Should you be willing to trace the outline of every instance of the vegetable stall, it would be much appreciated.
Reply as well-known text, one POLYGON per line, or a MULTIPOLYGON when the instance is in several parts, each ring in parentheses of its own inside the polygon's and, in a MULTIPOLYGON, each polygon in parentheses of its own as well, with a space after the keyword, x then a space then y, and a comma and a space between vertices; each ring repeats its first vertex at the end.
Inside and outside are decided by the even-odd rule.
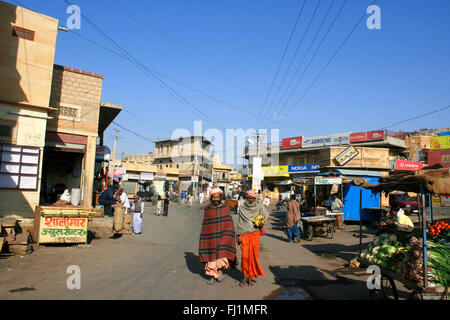
MULTIPOLYGON (((450 281, 450 224, 445 221, 438 221, 431 225, 427 223, 425 194, 445 195, 450 194, 450 169, 426 169, 406 175, 394 176, 382 178, 379 185, 362 184, 363 188, 368 188, 375 192, 383 191, 388 193, 394 190, 419 193, 422 199, 420 208, 421 222, 421 230, 417 228, 411 229, 398 227, 382 228, 364 253, 362 251, 360 258, 365 265, 377 265, 381 272, 381 281, 379 289, 373 289, 369 291, 370 298, 398 299, 398 292, 394 281, 398 281, 411 291, 409 298, 426 300, 443 299, 448 300, 448 288, 450 281)), ((432 202, 429 202, 429 212, 432 213, 432 202)))

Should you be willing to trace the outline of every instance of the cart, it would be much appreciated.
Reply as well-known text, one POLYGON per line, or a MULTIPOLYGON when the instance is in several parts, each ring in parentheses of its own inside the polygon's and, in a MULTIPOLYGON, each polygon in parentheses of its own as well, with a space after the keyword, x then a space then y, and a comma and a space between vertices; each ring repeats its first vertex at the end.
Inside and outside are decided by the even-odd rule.
POLYGON ((320 216, 312 216, 310 217, 303 217, 301 220, 303 226, 303 230, 304 238, 310 241, 314 240, 313 239, 314 235, 325 235, 325 238, 332 239, 336 228, 336 217, 320 216))
POLYGON ((369 290, 369 299, 374 300, 398 300, 398 291, 395 282, 395 280, 402 283, 407 289, 412 291, 407 298, 409 300, 448 300, 448 288, 440 286, 423 288, 423 287, 414 281, 406 280, 396 273, 383 267, 380 267, 381 274, 380 289, 375 289, 369 290))

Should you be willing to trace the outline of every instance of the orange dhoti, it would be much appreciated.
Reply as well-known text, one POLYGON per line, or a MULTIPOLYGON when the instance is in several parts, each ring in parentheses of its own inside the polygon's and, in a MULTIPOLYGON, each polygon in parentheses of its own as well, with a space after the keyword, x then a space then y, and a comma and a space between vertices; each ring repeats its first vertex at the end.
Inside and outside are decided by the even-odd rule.
POLYGON ((241 250, 242 256, 241 263, 241 267, 244 277, 248 276, 252 279, 256 279, 258 275, 262 276, 266 276, 264 272, 258 261, 259 253, 260 231, 256 231, 249 234, 240 234, 241 244, 241 250))

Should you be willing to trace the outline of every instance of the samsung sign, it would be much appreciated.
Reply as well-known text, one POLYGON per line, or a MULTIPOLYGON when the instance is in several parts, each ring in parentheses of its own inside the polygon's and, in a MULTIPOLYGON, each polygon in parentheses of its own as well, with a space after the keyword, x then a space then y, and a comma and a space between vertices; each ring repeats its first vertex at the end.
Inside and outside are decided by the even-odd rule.
POLYGON ((303 173, 320 172, 320 165, 318 164, 308 164, 306 165, 289 165, 288 171, 290 172, 288 173, 303 173))
POLYGON ((349 132, 345 133, 341 133, 328 135, 308 137, 304 137, 303 140, 302 144, 303 148, 308 148, 325 146, 338 145, 344 145, 349 144, 350 134, 349 132))

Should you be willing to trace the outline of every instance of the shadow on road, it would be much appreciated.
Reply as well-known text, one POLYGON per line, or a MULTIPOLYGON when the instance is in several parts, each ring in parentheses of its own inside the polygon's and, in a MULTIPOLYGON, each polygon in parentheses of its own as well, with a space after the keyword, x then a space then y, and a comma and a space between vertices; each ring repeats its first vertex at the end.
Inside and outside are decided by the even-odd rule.
MULTIPOLYGON (((204 264, 200 263, 199 258, 198 256, 191 252, 185 252, 185 258, 188 269, 191 273, 200 275, 203 279, 209 280, 211 278, 205 274, 204 268, 204 264)), ((242 279, 242 274, 236 267, 232 268, 224 270, 223 269, 224 274, 228 275, 229 276, 233 279, 239 281, 243 280, 242 279)))
POLYGON ((185 255, 186 265, 191 273, 200 275, 203 278, 209 280, 209 277, 207 277, 204 271, 204 267, 201 262, 200 264, 199 258, 198 256, 191 252, 185 252, 185 255))

